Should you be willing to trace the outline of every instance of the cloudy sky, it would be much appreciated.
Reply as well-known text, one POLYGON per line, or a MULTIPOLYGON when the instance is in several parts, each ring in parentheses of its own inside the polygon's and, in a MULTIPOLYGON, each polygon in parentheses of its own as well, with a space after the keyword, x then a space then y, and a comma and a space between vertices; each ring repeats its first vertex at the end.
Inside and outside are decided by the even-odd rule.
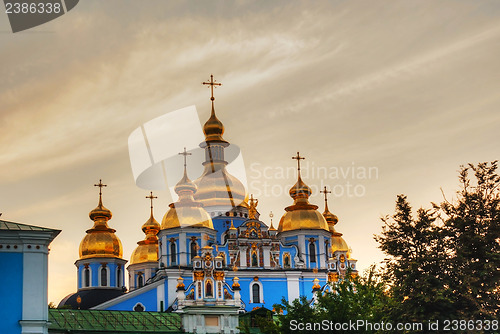
MULTIPOLYGON (((210 108, 209 91, 200 84, 212 74, 224 85, 216 90, 216 111, 226 128, 225 139, 240 146, 247 170, 250 193, 258 194, 261 217, 268 224, 271 209, 276 223, 292 201, 287 189, 295 180, 292 156, 299 150, 306 158, 304 181, 316 190, 323 184, 335 190, 328 205, 340 220, 336 228, 343 234, 362 270, 384 258, 372 236, 382 231, 380 217, 393 212, 396 194, 405 193, 415 209, 442 200, 441 188, 450 200, 458 187, 457 170, 461 164, 499 159, 500 117, 500 2, 496 1, 318 1, 313 4, 305 1, 199 1, 179 2, 151 1, 85 0, 63 17, 29 31, 12 34, 5 14, 0 14, 0 207, 2 219, 63 230, 51 246, 49 276, 49 301, 56 302, 76 289, 76 261, 79 243, 92 224, 87 213, 96 206, 98 190, 92 186, 101 178, 109 185, 104 191, 104 204, 114 213, 110 224, 123 242, 125 259, 144 236, 140 228, 148 217, 147 191, 136 187, 131 171, 127 143, 129 133, 147 121, 174 110, 195 104, 202 123, 208 118, 210 108)), ((159 221, 172 200, 168 192, 159 192, 154 214, 159 221)), ((323 197, 316 191, 310 199, 323 210, 323 197)))

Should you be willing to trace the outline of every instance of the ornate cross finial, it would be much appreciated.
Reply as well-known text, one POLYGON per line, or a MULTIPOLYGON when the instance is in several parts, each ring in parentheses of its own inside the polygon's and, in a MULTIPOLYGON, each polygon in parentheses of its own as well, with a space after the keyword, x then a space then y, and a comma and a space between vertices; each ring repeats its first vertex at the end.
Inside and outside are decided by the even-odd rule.
POLYGON ((100 188, 99 193, 100 198, 102 195, 102 189, 103 187, 107 187, 107 185, 102 183, 102 180, 100 179, 98 184, 95 184, 93 185, 100 188))
POLYGON ((211 73, 210 78, 210 82, 204 82, 201 84, 206 85, 210 85, 211 91, 211 101, 213 101, 215 100, 214 95, 214 86, 219 86, 223 85, 220 83, 216 83, 216 80, 213 79, 213 75, 211 73))
POLYGON ((323 193, 325 198, 325 204, 327 201, 327 194, 332 192, 330 191, 328 191, 326 186, 324 186, 324 190, 320 191, 320 193, 323 193))
POLYGON ((300 171, 300 160, 304 160, 305 158, 306 157, 301 157, 299 152, 297 152, 297 156, 292 157, 292 159, 298 160, 297 161, 298 167, 298 171, 300 171))
POLYGON ((151 191, 149 196, 147 196, 144 198, 150 199, 150 203, 151 207, 150 205, 151 210, 151 214, 153 214, 153 199, 157 199, 158 198, 157 196, 153 196, 153 195, 152 191, 151 191))
POLYGON ((188 153, 186 149, 186 147, 184 147, 184 151, 180 153, 177 154, 185 156, 184 157, 184 167, 188 166, 187 165, 187 157, 188 155, 192 155, 192 153, 188 153))

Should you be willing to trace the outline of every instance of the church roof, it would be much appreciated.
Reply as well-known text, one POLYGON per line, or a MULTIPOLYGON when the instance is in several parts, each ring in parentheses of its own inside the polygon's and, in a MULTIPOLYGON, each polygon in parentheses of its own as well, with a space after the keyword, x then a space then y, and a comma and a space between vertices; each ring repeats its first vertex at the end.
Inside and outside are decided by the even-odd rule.
POLYGON ((82 290, 67 296, 59 303, 58 307, 66 307, 68 308, 85 310, 93 307, 115 298, 125 294, 124 290, 113 288, 101 288, 95 289, 82 290))
POLYGON ((0 221, 0 230, 4 230, 25 231, 46 231, 48 232, 57 231, 61 232, 58 230, 47 228, 19 223, 1 220, 0 221))
POLYGON ((51 241, 62 231, 60 230, 36 226, 2 220, 0 220, 0 231, 3 236, 10 238, 21 239, 35 237, 38 239, 42 238, 42 239, 51 241), (37 233, 31 233, 35 231, 37 233))
POLYGON ((79 333, 104 333, 108 332, 117 334, 128 333, 182 333, 181 317, 175 313, 145 312, 121 311, 74 310, 56 309, 49 309, 50 332, 79 333))

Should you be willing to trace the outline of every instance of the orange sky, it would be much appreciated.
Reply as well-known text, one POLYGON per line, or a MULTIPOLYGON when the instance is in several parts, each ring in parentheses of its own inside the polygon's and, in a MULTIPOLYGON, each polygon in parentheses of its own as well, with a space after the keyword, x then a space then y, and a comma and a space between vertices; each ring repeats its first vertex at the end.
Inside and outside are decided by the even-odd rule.
MULTIPOLYGON (((171 111, 195 104, 202 122, 208 118, 210 105, 208 90, 200 84, 212 73, 224 85, 216 91, 216 112, 226 128, 225 138, 242 148, 251 193, 258 194, 261 218, 269 224, 268 213, 272 210, 277 224, 285 206, 293 203, 286 191, 295 180, 293 155, 298 151, 306 157, 310 174, 303 180, 315 190, 323 184, 338 190, 357 186, 359 196, 345 194, 330 197, 329 207, 340 219, 336 229, 343 234, 362 270, 384 259, 372 237, 381 230, 380 216, 393 213, 395 195, 405 193, 415 208, 442 200, 441 187, 450 199, 458 187, 457 170, 461 164, 493 160, 499 158, 500 120, 500 4, 496 1, 317 1, 313 7, 302 1, 169 2, 153 1, 84 0, 64 17, 29 31, 12 34, 5 16, 0 14, 0 208, 2 219, 63 230, 51 246, 49 276, 49 300, 58 303, 60 299, 76 290, 76 269, 73 264, 78 256, 78 244, 92 224, 87 213, 97 205, 97 190, 93 186, 101 177, 108 186, 104 191, 104 203, 114 214, 110 223, 123 243, 126 260, 143 236, 140 227, 148 217, 147 192, 134 185, 126 141, 132 131, 147 121, 171 111), (349 174, 347 167, 359 170, 373 168, 371 177, 349 174)), ((159 192, 154 214, 159 221, 172 200, 167 192, 159 192)), ((323 210, 323 197, 316 191, 310 199, 323 210)))

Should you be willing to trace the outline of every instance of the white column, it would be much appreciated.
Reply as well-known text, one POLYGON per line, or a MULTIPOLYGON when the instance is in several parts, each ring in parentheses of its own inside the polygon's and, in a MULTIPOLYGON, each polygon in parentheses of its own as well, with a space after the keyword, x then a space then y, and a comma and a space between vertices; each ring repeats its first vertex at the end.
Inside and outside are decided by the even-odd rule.
POLYGON ((167 279, 168 289, 168 300, 167 305, 164 306, 166 310, 172 303, 173 303, 176 297, 177 278, 174 272, 169 272, 168 275, 167 279))
POLYGON ((184 232, 180 232, 179 235, 179 259, 180 265, 187 265, 187 246, 186 233, 184 232))
POLYGON ((319 264, 319 268, 325 268, 326 260, 327 256, 325 253, 325 242, 324 237, 325 236, 321 235, 319 237, 319 256, 318 260, 320 261, 319 264))
MULTIPOLYGON (((21 325, 23 334, 34 333, 48 333, 48 328, 47 324, 48 316, 48 296, 47 292, 48 280, 48 254, 46 252, 25 252, 23 256, 23 303, 22 320, 21 325)), ((47 246, 40 246, 45 248, 47 246)))
POLYGON ((247 266, 247 260, 246 247, 242 246, 243 247, 239 247, 240 255, 240 268, 246 268, 247 266))
POLYGON ((300 294, 299 278, 300 274, 301 273, 295 272, 285 272, 287 279, 288 300, 290 303, 295 299, 299 298, 300 294))
POLYGON ((270 259, 270 254, 271 246, 263 246, 262 249, 263 253, 264 252, 263 256, 264 264, 264 268, 269 269, 267 268, 271 268, 270 259))

